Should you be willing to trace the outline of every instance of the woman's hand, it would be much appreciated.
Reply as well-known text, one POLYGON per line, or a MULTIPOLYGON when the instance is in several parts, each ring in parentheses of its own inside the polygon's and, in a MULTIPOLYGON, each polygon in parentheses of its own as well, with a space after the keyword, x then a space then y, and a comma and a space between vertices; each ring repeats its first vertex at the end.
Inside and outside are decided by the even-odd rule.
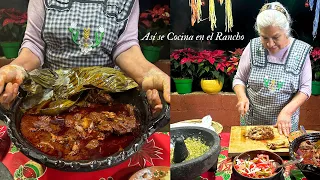
POLYGON ((244 97, 238 98, 238 102, 236 106, 237 107, 239 112, 241 116, 245 115, 249 109, 249 100, 246 96, 244 97))
POLYGON ((10 106, 14 99, 17 97, 18 93, 18 89, 20 85, 23 81, 27 74, 23 67, 15 65, 7 65, 0 68, 0 101, 1 105, 7 109, 9 109, 10 106))
POLYGON ((291 114, 283 111, 282 110, 278 116, 277 121, 277 122, 275 126, 276 127, 277 127, 279 132, 282 136, 283 133, 285 136, 288 136, 291 131, 291 114))
POLYGON ((168 75, 161 71, 157 69, 150 69, 146 76, 144 77, 141 86, 142 84, 142 89, 146 91, 146 93, 148 100, 149 104, 153 107, 154 111, 158 111, 162 109, 162 105, 158 90, 163 91, 163 96, 166 102, 170 104, 170 78, 168 75))

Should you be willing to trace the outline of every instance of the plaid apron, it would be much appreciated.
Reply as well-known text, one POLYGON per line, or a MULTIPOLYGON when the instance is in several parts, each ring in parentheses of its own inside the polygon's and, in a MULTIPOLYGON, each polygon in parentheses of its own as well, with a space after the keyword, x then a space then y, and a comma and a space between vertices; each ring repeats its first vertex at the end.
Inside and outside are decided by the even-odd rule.
MULTIPOLYGON (((240 122, 241 125, 273 125, 277 122, 277 118, 280 112, 291 100, 299 90, 301 71, 306 57, 309 53, 311 49, 311 46, 299 40, 295 40, 288 51, 288 55, 285 64, 277 64, 268 62, 267 57, 267 50, 262 45, 259 38, 255 38, 250 42, 251 58, 251 68, 247 86, 247 94, 250 104, 248 112, 240 122)), ((300 109, 297 109, 291 117, 292 131, 298 130, 300 109)))
POLYGON ((115 65, 112 59, 111 53, 119 37, 123 31, 127 23, 127 20, 135 0, 44 0, 46 13, 44 25, 42 31, 42 37, 46 45, 44 67, 52 68, 53 69, 74 67, 87 66, 108 66, 112 67, 115 65))

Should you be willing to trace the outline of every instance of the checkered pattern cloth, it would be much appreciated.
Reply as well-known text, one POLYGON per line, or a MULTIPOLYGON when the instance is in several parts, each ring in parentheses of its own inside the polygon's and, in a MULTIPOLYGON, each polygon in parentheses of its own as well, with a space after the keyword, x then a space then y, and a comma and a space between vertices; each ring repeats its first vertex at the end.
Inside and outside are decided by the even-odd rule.
POLYGON ((86 66, 106 66, 113 67, 114 63, 111 55, 113 48, 126 25, 128 17, 134 4, 134 0, 60 0, 45 0, 45 6, 46 10, 45 23, 42 31, 42 35, 46 45, 46 53, 44 67, 55 69, 64 68, 86 66), (100 44, 96 47, 92 47, 96 42, 101 32, 104 32, 103 38, 100 44), (72 34, 78 32, 78 39, 74 40, 73 41, 72 34), (85 29, 89 29, 88 38, 85 38, 85 29), (83 51, 89 44, 91 48, 86 52, 83 51), (69 27, 73 27, 74 32, 69 31, 69 27), (80 46, 83 42, 87 43, 80 46))
MULTIPOLYGON (((300 83, 300 76, 303 65, 306 58, 311 49, 311 46, 299 40, 295 40, 289 50, 287 59, 285 64, 281 64, 269 63, 267 59, 267 51, 262 45, 259 38, 255 38, 250 42, 251 58, 251 70, 248 81, 247 88, 247 93, 250 103, 249 112, 242 118, 241 125, 272 125, 276 123, 278 115, 285 105, 288 104, 293 97, 298 91, 300 83)), ((292 115, 292 131, 298 130, 299 115, 300 111, 299 109, 292 115)))

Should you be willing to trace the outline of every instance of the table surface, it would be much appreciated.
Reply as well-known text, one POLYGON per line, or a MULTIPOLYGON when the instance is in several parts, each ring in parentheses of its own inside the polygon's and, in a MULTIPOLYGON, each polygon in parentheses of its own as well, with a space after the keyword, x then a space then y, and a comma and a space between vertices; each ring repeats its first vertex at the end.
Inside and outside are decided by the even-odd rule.
MULTIPOLYGON (((111 168, 92 172, 68 172, 56 170, 57 169, 48 168, 31 160, 23 154, 12 144, 10 150, 2 161, 2 162, 9 170, 15 180, 57 180, 55 179, 64 180, 75 180, 79 179, 84 180, 120 180, 124 179, 127 180, 133 174, 143 168, 151 166, 170 166, 170 134, 166 132, 158 132, 151 135, 142 147, 134 156, 120 164, 111 168)), ((232 159, 228 155, 228 148, 230 137, 230 133, 220 133, 221 143, 221 152, 218 159, 218 166, 216 172, 206 172, 196 179, 198 180, 227 180, 232 179, 232 159)), ((285 180, 289 180, 293 179, 300 180, 306 180, 302 173, 294 166, 286 167, 286 170, 284 174, 285 180)))

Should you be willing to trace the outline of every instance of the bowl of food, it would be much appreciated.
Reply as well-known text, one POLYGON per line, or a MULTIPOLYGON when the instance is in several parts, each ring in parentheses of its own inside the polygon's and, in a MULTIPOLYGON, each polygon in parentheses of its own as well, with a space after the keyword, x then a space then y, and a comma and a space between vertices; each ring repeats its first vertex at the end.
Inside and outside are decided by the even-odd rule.
POLYGON ((289 151, 291 160, 294 160, 298 158, 303 158, 302 162, 295 165, 301 170, 301 171, 305 176, 308 179, 320 179, 320 133, 309 133, 300 136, 293 140, 293 142, 291 143, 289 151))
POLYGON ((44 69, 34 74, 30 74, 21 87, 22 89, 10 110, 0 109, 5 115, 5 120, 8 125, 8 133, 12 141, 20 150, 24 154, 31 159, 48 167, 66 171, 94 171, 114 166, 126 160, 139 150, 147 138, 158 129, 166 125, 169 121, 169 107, 162 98, 163 109, 155 118, 152 113, 145 92, 138 89, 134 81, 126 77, 119 71, 104 67, 88 67, 53 71, 44 69))
POLYGON ((281 157, 275 153, 269 151, 261 150, 251 150, 253 151, 249 151, 242 153, 234 158, 233 162, 232 167, 234 178, 234 179, 249 180, 255 179, 272 180, 279 180, 283 178, 283 171, 284 171, 283 167, 279 168, 276 168, 276 163, 282 165, 283 161, 281 157))
POLYGON ((140 170, 135 173, 131 176, 129 180, 170 180, 170 167, 166 166, 152 166, 140 170))
POLYGON ((209 129, 195 126, 189 126, 185 127, 170 128, 171 146, 170 150, 171 172, 171 178, 177 180, 193 179, 199 176, 210 169, 216 169, 219 154, 221 149, 219 136, 213 131, 209 129))
MULTIPOLYGON (((296 131, 294 131, 289 134, 288 138, 289 142, 293 142, 293 140, 303 135, 304 133, 300 130, 296 131)), ((306 133, 319 133, 319 131, 311 130, 306 130, 306 133)))

